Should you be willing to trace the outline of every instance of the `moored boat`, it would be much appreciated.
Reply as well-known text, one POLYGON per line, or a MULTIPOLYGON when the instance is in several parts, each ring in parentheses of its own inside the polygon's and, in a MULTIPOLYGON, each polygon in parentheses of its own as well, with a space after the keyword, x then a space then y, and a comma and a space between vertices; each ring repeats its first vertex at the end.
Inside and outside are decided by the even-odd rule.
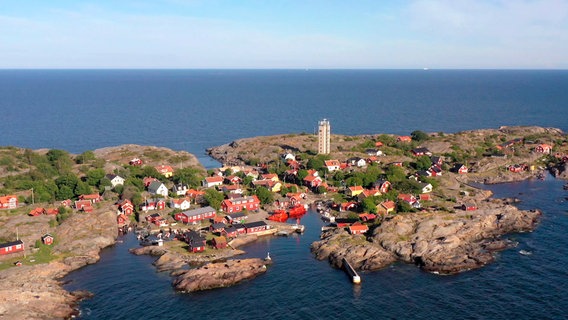
POLYGON ((291 208, 290 208, 288 213, 289 217, 293 218, 294 217, 298 217, 304 215, 307 211, 305 207, 303 205, 299 204, 295 206, 291 208))
POLYGON ((288 215, 285 210, 275 210, 273 214, 268 217, 268 220, 279 222, 284 222, 288 219, 288 215))

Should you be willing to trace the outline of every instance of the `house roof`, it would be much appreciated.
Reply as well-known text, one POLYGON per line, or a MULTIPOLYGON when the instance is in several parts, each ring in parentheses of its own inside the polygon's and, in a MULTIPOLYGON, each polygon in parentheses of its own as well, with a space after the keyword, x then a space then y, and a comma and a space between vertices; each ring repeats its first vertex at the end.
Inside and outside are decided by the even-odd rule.
POLYGON ((242 212, 238 212, 238 213, 231 214, 226 217, 230 217, 228 218, 232 220, 239 218, 244 217, 247 215, 242 212))
POLYGON ((154 192, 157 191, 162 186, 166 187, 165 186, 162 182, 158 181, 153 181, 149 184, 148 189, 148 190, 152 192, 153 190, 154 192))
POLYGON ((340 162, 337 160, 328 160, 324 161, 324 162, 327 167, 334 166, 338 166, 338 167, 340 166, 340 162))
POLYGON ((225 223, 221 222, 216 222, 218 223, 214 223, 210 226, 214 229, 218 229, 225 228, 227 225, 225 223))
POLYGON ((212 176, 211 177, 207 177, 203 180, 208 184, 215 183, 222 183, 224 180, 224 178, 220 176, 212 176))
POLYGON ((381 202, 380 205, 384 207, 386 209, 393 209, 397 206, 396 205, 394 201, 384 201, 386 202, 381 202))
POLYGON ((4 248, 9 247, 16 245, 22 245, 24 244, 22 240, 18 240, 10 242, 0 244, 0 248, 4 248))
POLYGON ((216 213, 216 210, 210 206, 206 206, 208 207, 196 208, 198 209, 187 210, 180 213, 188 217, 194 216, 202 214, 214 212, 216 213))
POLYGON ((266 222, 262 221, 257 221, 253 222, 245 223, 243 225, 247 228, 251 228, 255 227, 266 226, 267 224, 266 222))
POLYGON ((349 229, 352 231, 366 231, 368 230, 368 226, 363 224, 357 223, 355 223, 351 225, 350 224, 349 229))

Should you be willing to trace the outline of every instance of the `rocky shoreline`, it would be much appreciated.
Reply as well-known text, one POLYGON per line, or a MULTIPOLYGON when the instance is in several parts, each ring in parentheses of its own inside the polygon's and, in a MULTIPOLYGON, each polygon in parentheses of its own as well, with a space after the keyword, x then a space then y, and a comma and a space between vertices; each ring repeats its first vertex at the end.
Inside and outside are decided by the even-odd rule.
POLYGON ((367 239, 361 235, 352 236, 342 229, 330 230, 322 233, 321 240, 313 243, 311 248, 318 260, 329 260, 330 264, 337 268, 341 267, 343 258, 347 259, 356 269, 373 271, 385 267, 397 261, 416 265, 425 271, 442 274, 453 274, 482 267, 494 260, 494 252, 508 248, 516 244, 501 237, 507 234, 530 231, 535 228, 541 215, 539 211, 522 211, 502 200, 492 200, 474 214, 468 213, 418 213, 395 216, 382 222, 367 239))
POLYGON ((116 224, 116 213, 105 208, 89 214, 80 214, 74 215, 57 227, 57 232, 59 241, 54 247, 52 252, 54 255, 69 256, 63 259, 44 264, 29 266, 14 267, 0 272, 0 280, 2 284, 0 288, 0 317, 8 319, 58 319, 69 318, 78 314, 77 303, 91 294, 83 291, 69 292, 62 288, 63 283, 61 279, 71 272, 89 264, 95 264, 100 258, 100 250, 114 244, 118 235, 116 224))

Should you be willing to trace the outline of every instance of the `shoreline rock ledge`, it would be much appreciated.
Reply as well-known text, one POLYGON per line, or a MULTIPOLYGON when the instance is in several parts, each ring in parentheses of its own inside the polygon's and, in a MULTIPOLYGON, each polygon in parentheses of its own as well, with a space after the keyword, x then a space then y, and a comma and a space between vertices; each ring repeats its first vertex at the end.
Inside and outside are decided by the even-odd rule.
POLYGON ((265 273, 267 269, 267 265, 271 264, 271 260, 265 260, 258 258, 249 258, 251 259, 229 260, 224 262, 210 263, 199 268, 184 270, 179 270, 171 274, 174 276, 173 285, 176 290, 184 292, 193 292, 231 286, 245 280, 253 279, 259 275, 265 273))
POLYGON ((322 233, 321 240, 313 243, 311 248, 317 259, 321 260, 328 259, 332 266, 340 268, 345 257, 357 270, 376 270, 387 266, 396 261, 414 264, 428 272, 443 274, 453 274, 482 267, 494 260, 494 252, 515 246, 515 242, 500 237, 506 234, 533 231, 541 216, 541 212, 537 210, 520 210, 509 204, 501 204, 479 210, 474 213, 461 213, 457 214, 445 213, 422 213, 399 215, 386 220, 366 238, 362 235, 352 236, 344 230, 330 230, 322 233))

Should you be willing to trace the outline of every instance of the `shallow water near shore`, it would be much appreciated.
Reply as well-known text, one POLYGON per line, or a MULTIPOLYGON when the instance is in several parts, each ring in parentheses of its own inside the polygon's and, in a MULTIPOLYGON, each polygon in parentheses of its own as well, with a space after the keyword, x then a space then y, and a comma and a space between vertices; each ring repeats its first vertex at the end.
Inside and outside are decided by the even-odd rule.
POLYGON ((543 212, 542 221, 534 232, 510 235, 510 239, 520 243, 517 247, 498 253, 495 262, 481 269, 450 276, 442 276, 423 272, 414 266, 398 263, 379 271, 361 273, 362 285, 353 285, 343 271, 331 268, 327 262, 315 260, 309 249, 310 244, 319 238, 320 228, 324 223, 313 209, 300 221, 306 226, 305 234, 286 237, 267 237, 243 248, 247 252, 243 257, 265 257, 269 251, 274 263, 264 275, 233 287, 188 294, 174 292, 171 286, 171 279, 167 273, 157 273, 151 263, 155 258, 129 254, 127 249, 138 244, 133 235, 122 237, 123 242, 103 251, 101 261, 71 274, 65 279, 71 281, 65 288, 69 290, 84 289, 94 292, 95 297, 81 303, 82 319, 157 319, 165 317, 256 319, 272 318, 279 319, 399 319, 403 318, 424 319, 458 318, 463 319, 563 319, 568 299, 566 288, 568 272, 565 267, 568 258, 564 253, 568 244, 564 232, 568 226, 567 203, 564 199, 568 193, 562 189, 563 182, 550 177, 543 181, 529 181, 488 186, 498 197, 517 197, 522 201, 518 206, 524 209, 540 208, 543 212), (532 252, 529 256, 520 254, 520 249, 532 252))

